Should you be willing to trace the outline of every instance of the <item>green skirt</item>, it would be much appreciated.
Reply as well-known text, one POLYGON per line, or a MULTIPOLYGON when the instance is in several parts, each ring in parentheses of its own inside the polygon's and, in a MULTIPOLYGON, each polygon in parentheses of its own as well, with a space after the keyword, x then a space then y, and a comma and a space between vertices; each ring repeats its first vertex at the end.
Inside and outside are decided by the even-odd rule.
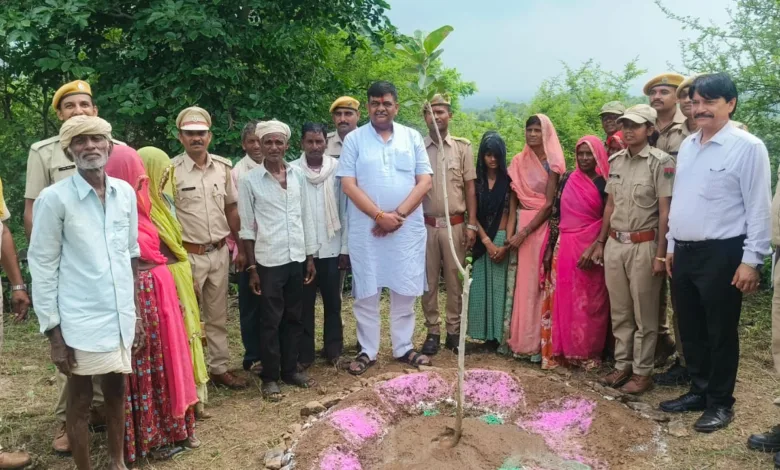
MULTIPOLYGON (((486 341, 491 340, 501 341, 503 337, 507 270, 509 255, 500 263, 494 263, 487 253, 474 262, 472 280, 469 299, 467 335, 473 339, 486 341)), ((503 246, 506 239, 506 232, 502 230, 497 233, 493 241, 496 246, 503 246)))

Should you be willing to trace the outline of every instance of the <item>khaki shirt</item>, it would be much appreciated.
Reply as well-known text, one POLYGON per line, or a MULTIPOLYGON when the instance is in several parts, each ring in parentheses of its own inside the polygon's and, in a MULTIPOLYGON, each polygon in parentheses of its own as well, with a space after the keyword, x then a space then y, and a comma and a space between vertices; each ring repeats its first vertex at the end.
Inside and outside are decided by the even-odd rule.
POLYGON ((325 153, 326 154, 335 158, 339 158, 342 152, 343 142, 336 130, 327 134, 327 147, 325 153))
MULTIPOLYGON (((776 247, 780 247, 780 183, 776 187, 775 194, 772 202, 771 211, 772 237, 772 242, 776 247)), ((780 177, 780 169, 778 169, 778 177, 780 177)))
MULTIPOLYGON (((60 145, 60 136, 55 136, 48 139, 34 143, 30 148, 27 164, 25 195, 26 199, 37 199, 41 191, 47 187, 76 173, 76 167, 74 162, 66 156, 60 145)), ((125 145, 121 141, 112 140, 115 145, 125 145)))
POLYGON ((606 187, 606 192, 612 195, 614 200, 614 209, 610 222, 612 229, 625 232, 637 232, 658 229, 659 221, 658 199, 672 196, 676 163, 674 158, 656 148, 647 145, 638 155, 632 157, 627 148, 616 153, 610 158, 609 176, 606 187))
MULTIPOLYGON (((465 182, 476 180, 476 172, 471 144, 467 139, 452 136, 448 134, 444 139, 444 144, 448 149, 447 154, 448 158, 447 165, 447 186, 449 205, 449 215, 463 214, 467 209, 466 205, 465 182)), ((433 181, 431 189, 423 200, 424 214, 435 217, 445 217, 444 192, 442 187, 440 163, 438 156, 438 147, 429 136, 425 136, 424 143, 433 171, 433 181)))
POLYGON ((686 123, 686 117, 678 107, 672 122, 662 129, 658 128, 660 134, 655 147, 664 152, 675 157, 676 156, 683 141, 690 133, 687 128, 686 123))
POLYGON ((228 159, 208 153, 205 168, 200 168, 185 152, 172 159, 176 187, 175 202, 177 217, 182 227, 183 241, 196 244, 206 244, 215 243, 227 237, 231 233, 225 212, 225 205, 237 203, 237 196, 231 175, 232 162, 228 159))

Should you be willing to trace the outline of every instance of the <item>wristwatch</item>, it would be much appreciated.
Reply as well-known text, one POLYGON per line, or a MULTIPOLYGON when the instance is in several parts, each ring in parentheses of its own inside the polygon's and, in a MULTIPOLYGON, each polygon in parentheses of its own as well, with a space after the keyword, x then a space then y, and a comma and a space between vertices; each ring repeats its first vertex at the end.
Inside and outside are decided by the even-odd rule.
POLYGON ((469 230, 471 230, 475 232, 478 232, 478 228, 476 225, 468 224, 467 223, 466 228, 469 230))
POLYGON ((27 291, 27 287, 26 284, 21 284, 17 285, 12 285, 11 287, 11 291, 19 291, 21 290, 26 292, 27 291))

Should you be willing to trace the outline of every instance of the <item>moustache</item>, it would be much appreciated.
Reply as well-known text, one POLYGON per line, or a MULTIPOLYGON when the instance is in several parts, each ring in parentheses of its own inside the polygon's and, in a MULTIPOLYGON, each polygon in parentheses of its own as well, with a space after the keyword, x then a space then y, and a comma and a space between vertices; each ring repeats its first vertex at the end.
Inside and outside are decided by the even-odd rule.
POLYGON ((694 117, 695 119, 702 118, 714 118, 714 116, 708 113, 697 113, 699 114, 695 114, 694 117))
POLYGON ((195 141, 190 145, 202 145, 204 144, 200 141, 195 141))
POLYGON ((348 126, 349 124, 349 123, 345 121, 338 122, 337 126, 348 126))
POLYGON ((663 104, 663 101, 661 100, 654 100, 650 103, 653 104, 663 104))

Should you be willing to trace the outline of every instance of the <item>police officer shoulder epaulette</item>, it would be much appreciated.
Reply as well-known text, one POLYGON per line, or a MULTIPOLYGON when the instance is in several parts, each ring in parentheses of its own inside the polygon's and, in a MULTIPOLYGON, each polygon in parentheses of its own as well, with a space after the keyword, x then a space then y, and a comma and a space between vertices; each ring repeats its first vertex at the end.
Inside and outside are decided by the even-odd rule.
POLYGON ((211 155, 212 160, 220 162, 224 164, 230 168, 232 168, 233 164, 231 160, 227 158, 212 154, 211 155))
POLYGON ((336 131, 332 131, 327 134, 327 138, 329 138, 334 137, 337 133, 336 131))
POLYGON ((57 135, 47 139, 37 142, 31 145, 31 149, 36 151, 43 147, 54 143, 59 141, 60 139, 59 135, 57 135))
POLYGON ((621 156, 625 155, 628 151, 627 149, 622 149, 612 155, 608 158, 608 161, 611 162, 620 156, 621 156))
POLYGON ((471 143, 468 139, 461 137, 452 136, 452 139, 459 142, 466 144, 471 145, 471 143))
POLYGON ((666 163, 669 159, 674 160, 673 156, 655 147, 651 147, 650 151, 650 155, 656 159, 660 164, 666 163))

